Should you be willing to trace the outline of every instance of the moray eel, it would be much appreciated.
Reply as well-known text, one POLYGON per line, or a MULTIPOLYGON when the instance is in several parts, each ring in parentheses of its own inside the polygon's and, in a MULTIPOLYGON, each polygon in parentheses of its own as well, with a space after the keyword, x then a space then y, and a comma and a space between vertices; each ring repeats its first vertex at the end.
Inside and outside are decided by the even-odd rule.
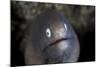
POLYGON ((78 61, 80 49, 79 48, 79 42, 76 34, 73 28, 72 27, 72 26, 68 20, 64 15, 63 13, 53 10, 51 11, 46 11, 42 13, 36 17, 35 21, 31 21, 34 23, 29 26, 31 30, 32 31, 28 31, 26 36, 24 37, 23 46, 21 46, 25 48, 23 50, 25 61, 26 66, 28 64, 47 64, 64 63, 74 62, 78 61))

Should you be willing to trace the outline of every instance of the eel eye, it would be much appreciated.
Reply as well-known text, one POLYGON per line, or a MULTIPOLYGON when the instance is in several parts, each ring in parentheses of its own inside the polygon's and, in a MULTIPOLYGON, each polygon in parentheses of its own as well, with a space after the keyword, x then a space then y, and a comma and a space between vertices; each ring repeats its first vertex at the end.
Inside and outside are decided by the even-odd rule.
POLYGON ((47 28, 46 31, 46 36, 50 38, 51 36, 51 32, 50 28, 47 28))

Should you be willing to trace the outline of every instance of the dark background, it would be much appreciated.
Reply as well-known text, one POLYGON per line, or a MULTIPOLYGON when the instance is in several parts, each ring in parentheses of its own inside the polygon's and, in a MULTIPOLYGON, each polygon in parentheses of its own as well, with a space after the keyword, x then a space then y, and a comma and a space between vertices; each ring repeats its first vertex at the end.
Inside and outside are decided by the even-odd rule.
POLYGON ((44 3, 29 2, 21 1, 11 1, 11 29, 11 65, 24 65, 24 60, 23 55, 20 51, 19 48, 21 41, 23 38, 24 33, 23 32, 28 25, 28 24, 32 24, 31 23, 27 21, 30 21, 32 19, 34 20, 35 17, 42 12, 50 8, 50 9, 54 8, 59 11, 63 12, 67 18, 68 18, 75 30, 75 32, 76 32, 79 39, 80 45, 80 54, 78 62, 82 62, 95 61, 95 6, 81 5, 62 4, 58 4, 44 3))

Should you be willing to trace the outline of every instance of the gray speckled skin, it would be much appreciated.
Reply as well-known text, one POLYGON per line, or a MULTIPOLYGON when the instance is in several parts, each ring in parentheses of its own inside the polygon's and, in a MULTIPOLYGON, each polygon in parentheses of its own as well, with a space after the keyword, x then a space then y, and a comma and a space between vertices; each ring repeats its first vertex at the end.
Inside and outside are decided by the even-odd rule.
POLYGON ((75 32, 74 31, 72 27, 66 18, 63 14, 54 10, 55 11, 49 11, 51 10, 47 11, 37 16, 37 19, 33 22, 35 23, 31 24, 27 31, 25 36, 22 42, 21 48, 22 47, 25 49, 22 49, 25 57, 25 62, 26 66, 28 64, 41 64, 58 63, 75 62, 78 60, 80 50, 79 48, 79 44, 78 39, 75 32), (46 29, 49 28, 50 30, 50 37, 46 36, 46 29))

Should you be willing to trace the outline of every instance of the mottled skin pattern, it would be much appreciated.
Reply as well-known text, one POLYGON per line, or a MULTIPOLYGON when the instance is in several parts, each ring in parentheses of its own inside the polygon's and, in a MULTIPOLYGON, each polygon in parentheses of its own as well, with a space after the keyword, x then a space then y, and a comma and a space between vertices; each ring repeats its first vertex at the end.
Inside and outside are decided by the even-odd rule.
POLYGON ((26 65, 29 64, 42 64, 59 63, 76 62, 78 59, 80 50, 79 48, 79 44, 78 39, 75 32, 74 31, 70 23, 63 14, 59 12, 54 10, 55 11, 51 11, 50 10, 46 11, 37 16, 36 20, 31 22, 35 22, 33 24, 29 25, 29 26, 26 31, 24 38, 21 44, 21 50, 24 55, 25 59, 25 63, 26 65), (49 32, 46 30, 49 29, 49 32))

